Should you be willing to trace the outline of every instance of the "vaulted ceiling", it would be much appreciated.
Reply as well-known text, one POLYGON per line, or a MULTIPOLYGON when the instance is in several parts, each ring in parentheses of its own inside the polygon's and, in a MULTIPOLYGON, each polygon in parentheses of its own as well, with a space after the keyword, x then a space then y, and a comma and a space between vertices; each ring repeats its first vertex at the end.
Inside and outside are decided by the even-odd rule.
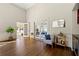
MULTIPOLYGON (((14 5, 16 5, 18 7, 22 8, 26 10, 29 8, 30 8, 36 4, 37 3, 14 3, 14 5)), ((75 4, 74 3, 74 5, 75 5, 75 4)), ((74 9, 74 8, 73 7, 73 9, 74 9)))
POLYGON ((14 3, 15 5, 24 9, 26 9, 26 10, 36 4, 34 3, 14 3))

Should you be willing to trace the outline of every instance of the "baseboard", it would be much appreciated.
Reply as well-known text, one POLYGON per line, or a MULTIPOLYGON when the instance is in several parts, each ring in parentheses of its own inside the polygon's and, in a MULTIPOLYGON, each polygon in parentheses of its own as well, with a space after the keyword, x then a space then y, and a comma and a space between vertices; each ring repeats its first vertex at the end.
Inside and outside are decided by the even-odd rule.
MULTIPOLYGON (((62 47, 63 49, 64 46, 57 45, 54 43, 53 44, 54 47, 55 45, 58 47, 62 47)), ((71 47, 66 46, 65 48, 71 50, 72 51, 71 47)))

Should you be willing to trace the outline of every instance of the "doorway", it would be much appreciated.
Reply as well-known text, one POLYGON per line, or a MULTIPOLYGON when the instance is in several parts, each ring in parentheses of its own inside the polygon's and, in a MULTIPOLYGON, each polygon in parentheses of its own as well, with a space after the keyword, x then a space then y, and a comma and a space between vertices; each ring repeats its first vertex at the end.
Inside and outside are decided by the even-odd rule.
POLYGON ((17 39, 20 39, 26 37, 26 38, 30 37, 29 34, 29 29, 28 31, 29 27, 29 23, 24 23, 18 22, 16 23, 17 27, 17 39))

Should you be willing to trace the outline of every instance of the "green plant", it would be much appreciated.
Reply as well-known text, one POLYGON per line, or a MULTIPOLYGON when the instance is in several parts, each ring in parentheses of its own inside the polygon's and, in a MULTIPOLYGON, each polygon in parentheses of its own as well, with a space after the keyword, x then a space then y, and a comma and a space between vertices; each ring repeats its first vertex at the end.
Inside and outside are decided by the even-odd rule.
POLYGON ((13 36, 12 35, 14 32, 14 28, 10 26, 8 28, 7 26, 6 32, 9 33, 9 40, 13 40, 13 36))
POLYGON ((12 34, 14 32, 14 28, 10 26, 8 28, 7 26, 6 32, 12 34))

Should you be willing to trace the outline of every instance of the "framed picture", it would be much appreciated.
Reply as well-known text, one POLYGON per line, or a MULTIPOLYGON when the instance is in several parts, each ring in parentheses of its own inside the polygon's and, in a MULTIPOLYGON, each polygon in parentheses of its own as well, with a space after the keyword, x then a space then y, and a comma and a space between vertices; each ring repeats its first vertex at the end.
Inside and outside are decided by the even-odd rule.
POLYGON ((57 20, 53 21, 52 27, 65 27, 65 20, 63 19, 59 19, 61 20, 57 20))

